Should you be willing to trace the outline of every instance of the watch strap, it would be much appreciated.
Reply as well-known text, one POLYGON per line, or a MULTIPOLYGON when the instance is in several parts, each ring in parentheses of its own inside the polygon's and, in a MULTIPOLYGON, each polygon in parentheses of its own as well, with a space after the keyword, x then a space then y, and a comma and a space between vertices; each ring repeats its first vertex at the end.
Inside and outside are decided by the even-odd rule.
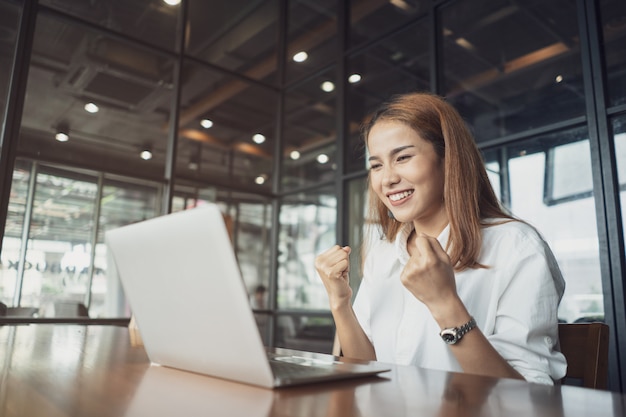
POLYGON ((475 328, 477 324, 474 318, 472 317, 471 316, 469 321, 458 328, 458 339, 460 339, 467 333, 474 328, 475 328))

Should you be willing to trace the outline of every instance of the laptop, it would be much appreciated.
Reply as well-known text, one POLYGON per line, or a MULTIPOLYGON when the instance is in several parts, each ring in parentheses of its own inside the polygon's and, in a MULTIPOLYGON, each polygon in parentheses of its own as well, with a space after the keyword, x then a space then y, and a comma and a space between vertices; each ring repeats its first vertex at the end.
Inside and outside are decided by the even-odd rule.
POLYGON ((259 332, 223 217, 217 205, 208 204, 201 207, 162 216, 108 231, 105 236, 106 243, 143 341, 144 346, 151 363, 268 388, 375 375, 390 370, 390 366, 382 363, 353 361, 329 355, 279 349, 266 349, 259 332))

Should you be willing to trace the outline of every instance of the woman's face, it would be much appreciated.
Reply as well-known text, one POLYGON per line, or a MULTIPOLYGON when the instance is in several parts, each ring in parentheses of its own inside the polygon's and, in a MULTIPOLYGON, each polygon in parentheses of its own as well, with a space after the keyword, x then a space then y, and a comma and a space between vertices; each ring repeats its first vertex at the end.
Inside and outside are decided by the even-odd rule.
POLYGON ((378 122, 371 128, 367 140, 370 167, 370 181, 374 192, 400 222, 414 222, 416 230, 437 236, 448 222, 443 198, 444 186, 444 162, 436 153, 431 143, 423 139, 410 127, 404 123, 383 120, 378 122))

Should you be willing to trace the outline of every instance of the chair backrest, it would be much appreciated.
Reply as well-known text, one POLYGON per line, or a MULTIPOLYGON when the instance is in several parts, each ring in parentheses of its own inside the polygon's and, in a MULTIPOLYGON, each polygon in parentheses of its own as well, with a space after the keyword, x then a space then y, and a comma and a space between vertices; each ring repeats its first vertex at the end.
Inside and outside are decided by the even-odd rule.
POLYGON ((583 387, 606 389, 608 384, 608 350, 609 328, 605 323, 597 322, 593 323, 559 323, 559 337, 561 350, 567 360, 568 364, 566 376, 563 381, 564 384, 573 384, 573 380, 580 380, 583 387))
POLYGON ((36 317, 39 312, 39 308, 33 307, 8 307, 6 312, 6 316, 17 317, 36 317))
POLYGON ((66 301, 58 301, 54 303, 54 317, 87 317, 89 316, 87 307, 82 303, 78 302, 66 301))

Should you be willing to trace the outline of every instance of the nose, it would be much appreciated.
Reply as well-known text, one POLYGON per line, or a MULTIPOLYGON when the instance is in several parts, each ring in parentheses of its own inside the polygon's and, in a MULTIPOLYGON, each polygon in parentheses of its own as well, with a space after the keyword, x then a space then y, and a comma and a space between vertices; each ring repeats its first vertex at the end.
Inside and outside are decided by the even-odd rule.
POLYGON ((398 183, 400 180, 399 176, 395 170, 391 167, 386 167, 384 168, 383 177, 383 184, 385 187, 389 187, 393 185, 398 183))

